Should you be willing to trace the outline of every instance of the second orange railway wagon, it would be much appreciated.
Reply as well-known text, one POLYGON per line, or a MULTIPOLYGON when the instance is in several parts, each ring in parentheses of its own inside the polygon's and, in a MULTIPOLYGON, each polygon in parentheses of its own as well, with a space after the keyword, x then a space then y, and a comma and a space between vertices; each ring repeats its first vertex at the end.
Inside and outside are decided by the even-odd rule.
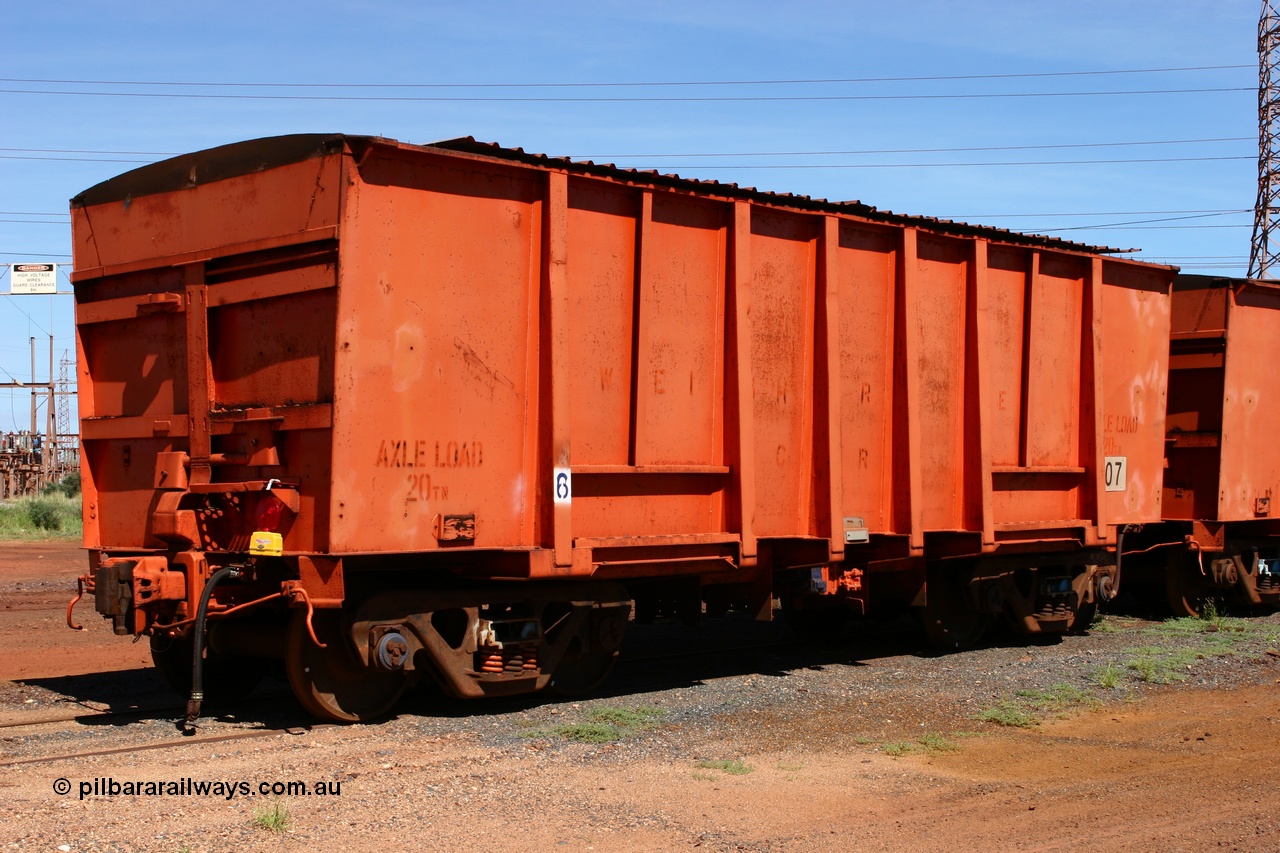
POLYGON ((1064 632, 1113 588, 1117 531, 1160 518, 1172 269, 1111 258, 1079 244, 805 198, 536 156, 462 139, 420 147, 368 136, 296 135, 233 144, 143 167, 89 189, 72 201, 89 587, 119 634, 150 634, 155 662, 179 689, 191 688, 194 639, 208 621, 202 674, 213 692, 244 687, 254 655, 281 655, 302 704, 321 717, 351 721, 385 713, 412 677, 425 671, 458 697, 590 687, 607 673, 631 615, 715 613, 739 605, 768 618, 775 601, 802 615, 835 604, 856 614, 915 604, 934 638, 951 646, 972 641, 989 617, 1003 615, 1024 631, 1064 632))

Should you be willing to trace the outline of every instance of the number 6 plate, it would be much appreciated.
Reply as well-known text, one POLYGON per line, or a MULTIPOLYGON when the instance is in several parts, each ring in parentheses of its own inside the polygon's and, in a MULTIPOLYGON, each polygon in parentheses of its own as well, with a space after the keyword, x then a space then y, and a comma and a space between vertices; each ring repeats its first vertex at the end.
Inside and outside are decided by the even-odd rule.
POLYGON ((567 468, 553 468, 553 500, 554 504, 571 504, 571 471, 567 468))

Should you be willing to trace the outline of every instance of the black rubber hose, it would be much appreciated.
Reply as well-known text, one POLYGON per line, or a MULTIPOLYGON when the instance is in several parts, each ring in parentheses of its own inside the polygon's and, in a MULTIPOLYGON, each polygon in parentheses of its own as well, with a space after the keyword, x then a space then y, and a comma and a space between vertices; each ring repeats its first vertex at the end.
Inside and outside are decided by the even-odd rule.
POLYGON ((215 587, 224 580, 238 578, 242 572, 239 566, 229 566, 218 570, 210 577, 203 590, 197 610, 196 621, 193 630, 193 650, 191 692, 187 705, 187 712, 183 727, 184 733, 194 733, 194 722, 199 718, 203 699, 203 653, 207 607, 215 587))
POLYGON ((1125 533, 1129 529, 1129 525, 1121 525, 1117 530, 1116 570, 1110 597, 1108 602, 1114 599, 1118 594, 1120 586, 1125 533))

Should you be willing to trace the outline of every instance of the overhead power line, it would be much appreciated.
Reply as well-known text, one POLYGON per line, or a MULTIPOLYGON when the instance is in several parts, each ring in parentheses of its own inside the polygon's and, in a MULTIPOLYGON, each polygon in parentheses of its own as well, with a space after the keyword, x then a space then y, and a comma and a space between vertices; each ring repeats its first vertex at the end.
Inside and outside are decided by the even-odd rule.
MULTIPOLYGON (((1022 161, 940 162, 881 163, 742 164, 716 165, 712 168, 719 170, 841 169, 924 168, 1083 165, 1157 163, 1256 160, 1253 156, 1215 156, 1193 157, 1098 159, 1078 160, 1022 161)), ((687 164, 646 164, 645 168, 656 170, 706 168, 687 164)))
POLYGON ((1218 65, 1128 69, 1102 69, 1052 72, 836 78, 680 81, 549 82, 429 83, 332 83, 197 81, 142 81, 30 78, 0 78, 0 83, 177 87, 282 88, 312 88, 398 89, 419 88, 597 88, 778 85, 798 85, 1012 79, 1169 73, 1247 69, 1253 65, 1228 64, 1218 65))
POLYGON ((52 334, 46 329, 19 305, 15 302, 14 297, 8 294, 0 294, 6 297, 11 305, 26 317, 34 325, 36 329, 40 330, 44 335, 48 336, 52 334))
MULTIPOLYGON (((1137 147, 1151 145, 1196 144, 1226 142, 1254 142, 1254 136, 1242 137, 1226 137, 1191 139, 1113 142, 1069 143, 1031 145, 886 149, 774 152, 702 153, 605 154, 601 155, 568 155, 572 158, 593 159, 648 159, 666 157, 708 158, 715 157, 746 157, 821 156, 918 153, 949 153, 993 151, 1047 150, 1113 147, 1137 147)), ((102 152, 107 153, 130 153, 126 152, 102 152)), ((0 151, 23 149, 0 149, 0 151)))
POLYGON ((1164 210, 1089 212, 1026 213, 1012 214, 944 214, 939 218, 950 219, 982 219, 1015 218, 1067 217, 1090 216, 1121 216, 1144 215, 1231 213, 1242 213, 1251 212, 1251 209, 1205 209, 1203 210, 1164 210))
POLYGON ((1095 223, 1091 224, 1051 229, 1057 231, 1084 230, 1107 228, 1120 228, 1126 226, 1159 223, 1216 217, 1236 214, 1236 211, 1229 211, 1167 217, 1143 220, 1135 220, 1113 223, 1095 223))
MULTIPOLYGON (((1235 208, 1233 209, 1189 209, 1167 210, 1113 211, 1083 211, 1036 213, 993 213, 971 214, 941 214, 938 218, 949 219, 979 219, 1069 217, 1152 215, 1205 214, 1252 213, 1252 208, 1235 208)), ((0 211, 0 216, 69 216, 69 214, 50 212, 8 212, 0 211)))
MULTIPOLYGON (((1072 160, 945 162, 869 163, 778 163, 756 164, 667 164, 642 163, 634 167, 641 170, 664 171, 683 170, 687 172, 700 169, 712 168, 719 171, 734 170, 865 169, 926 168, 1036 166, 1091 165, 1227 161, 1254 160, 1254 156, 1242 155, 1145 158, 1103 158, 1072 160)), ((29 160, 63 162, 91 162, 147 164, 156 160, 132 160, 101 158, 59 157, 12 155, 0 155, 0 160, 29 160)))
POLYGON ((1197 88, 1047 92, 801 95, 694 96, 524 96, 366 95, 244 94, 194 92, 127 92, 33 89, 0 89, 0 94, 132 98, 258 101, 373 102, 568 103, 670 103, 747 102, 821 102, 1011 99, 1201 94, 1216 94, 1253 91, 1253 87, 1213 87, 1197 88))
MULTIPOLYGON (((1233 225, 1212 225, 1208 224, 1192 225, 1163 225, 1141 226, 1113 226, 1100 228, 1107 231, 1118 230, 1193 230, 1216 229, 1248 229, 1252 228, 1251 222, 1233 225)), ((1020 230, 1036 233, 1054 233, 1062 231, 1089 230, 1074 227, 1045 229, 1029 227, 1020 230)))
MULTIPOLYGON (((667 157, 701 158, 823 156, 922 153, 956 153, 963 152, 1041 150, 1195 144, 1230 142, 1254 142, 1254 136, 1154 140, 990 146, 971 146, 957 147, 796 151, 712 152, 674 152, 639 154, 567 154, 571 159, 647 159, 667 157)), ((18 154, 83 154, 125 156, 168 157, 177 156, 183 152, 125 151, 113 150, 45 148, 10 148, 0 147, 0 151, 18 154)))
POLYGON ((55 154, 88 154, 111 155, 158 156, 176 156, 183 152, 157 152, 135 151, 92 150, 78 149, 55 149, 33 148, 0 148, 0 151, 22 153, 55 154))
POLYGON ((131 164, 155 162, 155 159, 127 159, 92 157, 67 157, 24 155, 0 155, 0 159, 5 160, 40 161, 65 162, 94 162, 131 164))

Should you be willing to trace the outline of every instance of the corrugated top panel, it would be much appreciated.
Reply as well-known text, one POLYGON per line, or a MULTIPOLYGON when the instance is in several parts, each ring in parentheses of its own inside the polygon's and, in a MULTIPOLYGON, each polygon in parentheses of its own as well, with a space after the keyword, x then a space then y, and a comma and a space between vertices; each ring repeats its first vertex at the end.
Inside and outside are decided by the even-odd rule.
POLYGON ((852 214, 870 220, 920 228, 937 233, 970 237, 981 237, 1005 243, 1095 254, 1113 254, 1139 251, 1078 243, 1044 235, 1027 234, 990 226, 976 225, 931 217, 897 214, 857 201, 834 202, 802 195, 768 192, 732 183, 695 179, 615 166, 528 153, 519 148, 505 148, 495 143, 479 142, 470 136, 420 146, 482 155, 537 165, 550 165, 570 171, 646 182, 654 185, 681 188, 733 198, 739 198, 807 210, 852 214))
POLYGON ((796 194, 767 192, 730 183, 689 178, 615 166, 528 153, 519 148, 508 148, 466 137, 422 145, 409 144, 386 138, 337 134, 293 134, 234 143, 176 157, 135 169, 89 188, 71 200, 72 207, 93 206, 163 192, 175 191, 340 151, 345 145, 358 155, 375 144, 419 150, 437 149, 616 179, 810 211, 844 213, 867 219, 956 236, 985 238, 1002 243, 1093 254, 1115 254, 1137 250, 1083 244, 1052 237, 929 217, 898 214, 856 201, 835 202, 796 194))

